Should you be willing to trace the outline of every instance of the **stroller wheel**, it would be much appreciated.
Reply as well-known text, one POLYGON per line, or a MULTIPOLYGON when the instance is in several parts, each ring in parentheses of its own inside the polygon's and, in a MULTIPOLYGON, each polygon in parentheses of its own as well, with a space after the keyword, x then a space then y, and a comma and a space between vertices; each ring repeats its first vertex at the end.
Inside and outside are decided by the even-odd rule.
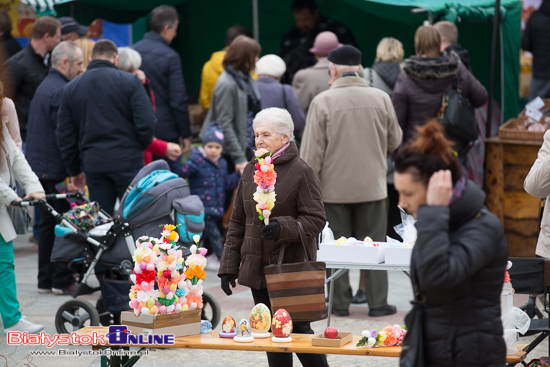
POLYGON ((91 303, 85 300, 79 299, 73 299, 64 303, 58 310, 56 314, 55 321, 56 330, 58 334, 69 334, 86 326, 99 326, 99 316, 97 311, 91 303))
POLYGON ((221 308, 218 302, 213 296, 206 292, 204 292, 202 296, 203 298, 203 306, 201 316, 201 320, 208 320, 212 323, 212 328, 215 329, 219 322, 221 317, 221 308))

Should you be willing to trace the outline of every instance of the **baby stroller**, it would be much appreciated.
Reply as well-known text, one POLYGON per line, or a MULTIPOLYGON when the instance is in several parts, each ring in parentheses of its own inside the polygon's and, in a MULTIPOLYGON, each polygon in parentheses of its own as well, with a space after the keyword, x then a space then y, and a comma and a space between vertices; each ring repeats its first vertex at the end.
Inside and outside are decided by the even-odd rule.
MULTIPOLYGON (((177 243, 183 248, 191 242, 194 234, 200 234, 204 228, 204 208, 199 198, 191 195, 187 183, 169 171, 168 164, 164 161, 156 161, 143 168, 136 176, 128 188, 114 217, 99 209, 97 219, 103 223, 88 231, 57 212, 47 201, 54 200, 76 199, 86 203, 90 203, 82 193, 58 194, 47 195, 45 200, 19 202, 21 206, 42 206, 63 225, 56 226, 56 238, 50 261, 67 268, 78 274, 78 286, 72 295, 73 299, 66 302, 58 309, 55 319, 56 331, 61 334, 67 334, 86 326, 111 325, 120 324, 120 313, 130 309, 128 295, 133 284, 129 279, 134 267, 132 256, 137 238, 146 235, 158 237, 163 224, 179 224, 180 241, 177 243), (87 300, 77 297, 97 292, 102 292, 95 306, 87 300), (94 273, 98 279, 100 287, 89 287, 88 280, 94 273)), ((211 321, 214 328, 219 322, 222 313, 218 302, 208 293, 204 292, 202 318, 211 321)))

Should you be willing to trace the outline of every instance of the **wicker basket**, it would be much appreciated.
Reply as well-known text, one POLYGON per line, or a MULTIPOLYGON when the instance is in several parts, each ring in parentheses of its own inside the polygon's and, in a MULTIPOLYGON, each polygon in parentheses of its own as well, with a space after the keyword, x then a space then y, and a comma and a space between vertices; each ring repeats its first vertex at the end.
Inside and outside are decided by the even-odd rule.
POLYGON ((523 117, 513 118, 507 121, 506 123, 499 127, 498 136, 500 139, 523 140, 539 141, 543 141, 545 132, 533 131, 529 131, 524 127, 525 121, 529 118, 525 116, 521 116, 523 117))

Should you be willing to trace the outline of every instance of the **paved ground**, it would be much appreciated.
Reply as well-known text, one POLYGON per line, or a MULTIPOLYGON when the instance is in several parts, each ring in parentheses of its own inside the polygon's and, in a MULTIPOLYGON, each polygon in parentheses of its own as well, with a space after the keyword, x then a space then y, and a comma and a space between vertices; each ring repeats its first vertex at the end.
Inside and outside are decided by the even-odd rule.
MULTIPOLYGON (((38 295, 36 285, 37 263, 37 246, 27 242, 28 236, 21 236, 14 244, 16 258, 15 263, 17 282, 17 288, 21 311, 31 320, 45 325, 45 332, 53 336, 56 332, 54 324, 55 315, 59 307, 71 297, 65 296, 57 296, 52 294, 38 295)), ((217 366, 224 367, 267 366, 267 361, 264 353, 254 352, 211 351, 197 350, 156 350, 140 360, 135 366, 173 367, 174 365, 183 366, 200 366, 204 367, 217 366)), ((400 272, 389 272, 390 286, 389 303, 397 306, 398 313, 389 317, 375 318, 368 318, 368 308, 363 305, 350 307, 351 317, 334 317, 332 324, 341 331, 350 331, 357 335, 364 329, 376 327, 380 328, 388 324, 402 324, 406 313, 410 308, 409 300, 412 296, 412 290, 407 276, 400 272)), ((44 350, 48 348, 25 346, 14 347, 6 345, 6 339, 3 332, 0 337, 0 366, 76 367, 83 366, 100 366, 99 357, 30 357, 29 352, 35 350, 44 350)), ((222 308, 222 316, 231 315, 237 320, 247 318, 253 306, 252 298, 248 288, 238 286, 231 297, 227 297, 219 287, 219 281, 215 273, 208 271, 205 284, 205 288, 218 299, 222 308)), ((329 363, 331 367, 374 366, 398 366, 398 359, 388 358, 329 356, 329 363)), ((546 341, 531 354, 530 359, 547 354, 548 342, 546 341)), ((326 321, 313 323, 314 332, 322 332, 326 326, 326 321)), ((351 285, 357 286, 359 271, 351 271, 351 285)), ((84 297, 94 304, 97 299, 96 295, 84 297)), ((518 305, 524 302, 524 297, 516 296, 515 301, 518 305)), ((62 347, 71 350, 87 350, 83 347, 62 347)), ((300 366, 298 359, 294 356, 294 366, 300 366)), ((521 338, 521 342, 526 342, 533 338, 521 338)))

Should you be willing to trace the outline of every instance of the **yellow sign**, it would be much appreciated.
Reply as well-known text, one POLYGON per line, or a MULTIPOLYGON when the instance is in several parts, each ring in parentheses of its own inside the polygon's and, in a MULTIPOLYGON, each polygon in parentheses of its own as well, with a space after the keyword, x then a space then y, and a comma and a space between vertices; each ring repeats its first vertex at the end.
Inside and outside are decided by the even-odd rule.
POLYGON ((12 20, 13 26, 12 35, 15 37, 30 37, 32 33, 32 28, 35 21, 38 18, 35 12, 28 5, 24 4, 18 0, 0 0, 0 9, 6 11, 10 16, 12 20))

